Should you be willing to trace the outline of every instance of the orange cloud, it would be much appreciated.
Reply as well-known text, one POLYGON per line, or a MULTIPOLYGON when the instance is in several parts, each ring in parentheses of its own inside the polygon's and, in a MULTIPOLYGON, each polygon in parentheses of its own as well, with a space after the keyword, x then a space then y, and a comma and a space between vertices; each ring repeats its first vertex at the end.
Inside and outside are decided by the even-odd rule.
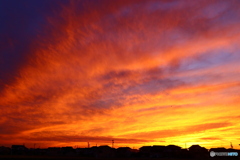
POLYGON ((6 78, 12 81, 2 80, 0 103, 0 127, 3 144, 28 142, 33 144, 36 140, 44 146, 51 145, 75 144, 90 141, 94 143, 107 143, 113 138, 123 145, 138 143, 137 145, 175 142, 180 145, 186 141, 195 142, 209 147, 218 145, 216 141, 226 140, 237 141, 236 133, 240 127, 234 121, 239 121, 239 84, 240 78, 238 74, 240 69, 238 49, 239 35, 238 2, 212 1, 203 0, 200 4, 192 1, 185 2, 147 1, 124 1, 103 3, 72 1, 64 5, 60 3, 50 14, 44 14, 45 23, 37 35, 24 48, 24 61, 20 68, 16 69, 17 73, 6 78), (237 17, 231 17, 234 12, 237 17), (218 135, 216 139, 212 138, 218 135))

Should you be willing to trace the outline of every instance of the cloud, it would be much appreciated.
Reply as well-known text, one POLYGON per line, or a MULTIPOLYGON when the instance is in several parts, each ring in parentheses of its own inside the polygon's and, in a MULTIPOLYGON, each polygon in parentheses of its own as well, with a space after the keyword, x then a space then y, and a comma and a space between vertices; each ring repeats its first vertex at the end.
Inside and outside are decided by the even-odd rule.
POLYGON ((232 121, 226 122, 219 122, 217 117, 227 117, 226 121, 232 116, 236 117, 239 87, 239 45, 239 2, 234 0, 228 1, 209 1, 203 0, 199 2, 189 1, 115 1, 95 1, 58 1, 14 2, 2 2, 0 9, 2 25, 0 31, 3 35, 0 39, 0 109, 0 116, 3 117, 0 121, 1 136, 16 135, 25 137, 32 135, 29 141, 39 139, 45 141, 51 140, 67 142, 68 138, 74 140, 94 140, 94 136, 99 136, 95 141, 107 141, 113 137, 118 138, 121 142, 130 141, 139 142, 135 138, 153 139, 161 135, 166 138, 177 137, 216 129, 233 125, 232 121), (118 137, 124 134, 124 139, 118 137), (210 121, 208 117, 214 117, 210 121), (229 112, 226 107, 230 107, 229 112), (57 137, 52 136, 56 133, 57 137))
POLYGON ((9 84, 15 82, 15 77, 19 75, 20 70, 24 67, 27 62, 28 64, 28 58, 33 55, 34 43, 36 36, 40 33, 42 28, 45 23, 45 17, 49 12, 51 15, 51 3, 47 1, 37 2, 39 1, 33 2, 29 2, 25 1, 20 3, 19 1, 12 1, 10 2, 1 2, 1 15, 2 15, 0 20, 2 25, 0 31, 2 35, 0 40, 1 44, 0 51, 1 51, 0 58, 0 84, 1 82, 0 89, 2 90, 4 84, 9 84))
POLYGON ((219 138, 211 137, 205 137, 207 138, 202 138, 200 139, 208 141, 217 140, 222 140, 219 138))
POLYGON ((123 136, 130 137, 145 138, 149 137, 156 138, 166 138, 178 136, 192 134, 200 132, 202 132, 213 129, 221 128, 229 126, 231 126, 231 123, 227 123, 223 122, 224 123, 206 123, 190 126, 183 127, 179 127, 179 129, 160 130, 156 131, 144 132, 134 133, 136 134, 125 135, 123 136))
POLYGON ((26 140, 33 141, 50 141, 67 142, 87 142, 104 143, 111 143, 113 139, 115 142, 116 143, 135 144, 147 142, 151 142, 155 140, 139 139, 127 139, 123 138, 109 137, 101 137, 97 136, 93 137, 89 136, 66 136, 65 134, 61 136, 62 135, 57 135, 53 136, 51 136, 55 134, 51 133, 45 137, 41 135, 42 136, 36 136, 35 134, 33 138, 26 138, 26 140))

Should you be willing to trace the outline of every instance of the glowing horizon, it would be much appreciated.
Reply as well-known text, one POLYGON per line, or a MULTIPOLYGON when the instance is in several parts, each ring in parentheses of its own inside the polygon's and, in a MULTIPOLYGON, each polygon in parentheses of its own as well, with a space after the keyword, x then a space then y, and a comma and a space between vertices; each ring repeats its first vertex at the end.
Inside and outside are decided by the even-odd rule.
POLYGON ((111 140, 115 139, 115 147, 126 146, 137 148, 146 145, 163 145, 174 144, 185 148, 185 142, 189 148, 193 144, 198 144, 206 148, 217 147, 224 147, 229 148, 232 141, 233 147, 239 149, 240 113, 240 55, 239 51, 240 33, 240 2, 235 0, 215 0, 211 1, 203 0, 196 2, 188 0, 184 1, 168 1, 144 0, 117 1, 69 1, 1 2, 0 12, 5 16, 4 25, 0 30, 1 36, 0 59, 0 145, 25 144, 28 148, 34 145, 43 147, 58 146, 87 146, 87 141, 92 145, 111 145, 111 140), (13 6, 13 10, 8 9, 13 6))

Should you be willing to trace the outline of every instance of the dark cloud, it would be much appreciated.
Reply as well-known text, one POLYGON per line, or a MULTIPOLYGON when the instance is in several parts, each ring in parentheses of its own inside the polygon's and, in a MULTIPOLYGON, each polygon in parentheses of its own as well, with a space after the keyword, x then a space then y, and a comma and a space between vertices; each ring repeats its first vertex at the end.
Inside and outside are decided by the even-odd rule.
MULTIPOLYGON (((43 26, 46 25, 46 17, 48 14, 52 14, 53 2, 45 0, 41 1, 34 1, 24 0, 22 1, 12 0, 10 1, 1 1, 0 8, 0 21, 1 25, 0 30, 1 35, 0 38, 0 77, 0 89, 3 89, 4 84, 8 84, 14 81, 16 77, 20 76, 19 73, 20 69, 28 62, 29 58, 33 55, 35 47, 37 47, 37 40, 38 36, 42 33, 43 26)), ((55 5, 55 10, 60 6, 55 5)))
POLYGON ((205 137, 207 138, 202 138, 200 139, 208 141, 217 140, 223 140, 221 138, 211 137, 205 137))
POLYGON ((147 142, 152 142, 155 140, 143 139, 133 139, 125 138, 107 137, 97 136, 93 137, 89 136, 66 136, 65 134, 63 135, 54 135, 54 133, 49 133, 49 136, 45 137, 44 134, 40 133, 40 135, 36 134, 32 134, 35 136, 32 138, 26 138, 26 140, 37 141, 50 141, 67 142, 92 142, 107 143, 111 143, 113 139, 115 142, 116 143, 120 143, 137 144, 147 142), (55 136, 52 136, 53 135, 55 136))
POLYGON ((37 129, 44 126, 45 127, 54 125, 58 125, 65 124, 66 122, 49 118, 50 115, 48 115, 38 112, 35 111, 31 113, 31 111, 24 111, 16 113, 8 114, 4 115, 8 117, 5 121, 0 123, 0 135, 18 135, 25 131, 36 129, 37 129), (44 120, 49 119, 48 123, 44 120), (27 112, 27 114, 25 113, 23 112, 27 112))

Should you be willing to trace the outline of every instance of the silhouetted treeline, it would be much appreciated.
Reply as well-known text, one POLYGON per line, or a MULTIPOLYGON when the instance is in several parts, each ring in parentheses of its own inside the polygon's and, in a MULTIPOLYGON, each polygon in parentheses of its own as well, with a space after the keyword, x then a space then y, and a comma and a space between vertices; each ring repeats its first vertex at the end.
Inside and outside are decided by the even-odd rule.
MULTIPOLYGON (((108 146, 102 146, 96 147, 96 146, 89 148, 75 148, 67 146, 68 147, 50 147, 46 149, 42 149, 38 148, 36 149, 28 148, 23 145, 12 145, 12 147, 3 147, 5 146, 0 147, 0 155, 21 155, 54 156, 77 156, 82 157, 105 158, 187 158, 191 159, 194 158, 198 158, 202 159, 210 157, 210 151, 219 152, 235 152, 240 153, 240 150, 220 148, 212 148, 209 150, 205 148, 198 145, 193 145, 187 149, 184 149, 178 146, 174 145, 162 146, 158 145, 150 146, 144 146, 138 149, 132 149, 128 147, 120 147, 116 149, 108 146)), ((235 157, 229 157, 232 158, 237 158, 235 157)), ((223 158, 226 159, 226 157, 223 158)))

